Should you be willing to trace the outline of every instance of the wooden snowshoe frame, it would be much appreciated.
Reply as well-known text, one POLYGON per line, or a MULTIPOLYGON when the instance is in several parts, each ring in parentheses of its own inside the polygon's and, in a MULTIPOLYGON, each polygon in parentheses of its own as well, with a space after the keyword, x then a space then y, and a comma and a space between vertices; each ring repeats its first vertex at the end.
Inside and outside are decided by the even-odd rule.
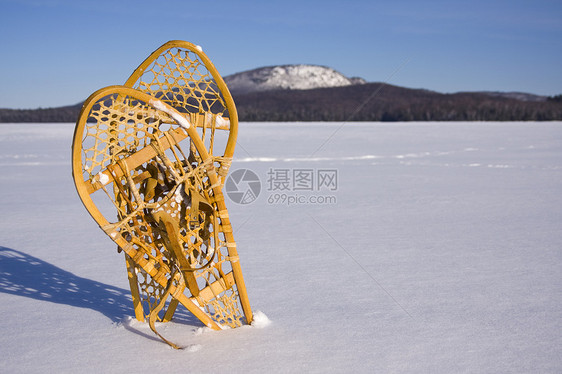
POLYGON ((124 85, 146 93, 166 103, 188 118, 198 128, 198 132, 205 145, 208 152, 213 158, 218 167, 217 171, 222 185, 230 166, 236 143, 238 128, 238 116, 234 102, 226 84, 210 60, 203 51, 201 47, 185 41, 176 40, 165 43, 140 64, 127 80, 124 85), (225 134, 227 138, 225 143, 225 134))
POLYGON ((214 329, 240 326, 253 320, 222 188, 234 149, 237 131, 236 109, 226 86, 214 67, 198 47, 186 42, 175 41, 164 44, 139 66, 124 86, 110 86, 97 91, 86 100, 77 123, 73 144, 73 174, 77 190, 86 208, 99 225, 125 253, 129 280, 137 319, 148 319, 151 327, 164 341, 177 348, 156 332, 154 325, 156 320, 167 321, 171 319, 179 302, 206 325, 214 329))

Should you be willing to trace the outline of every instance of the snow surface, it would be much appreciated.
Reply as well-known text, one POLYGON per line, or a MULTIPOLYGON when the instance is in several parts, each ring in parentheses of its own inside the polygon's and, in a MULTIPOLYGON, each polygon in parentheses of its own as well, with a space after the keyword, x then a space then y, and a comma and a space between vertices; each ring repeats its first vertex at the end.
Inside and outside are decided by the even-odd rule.
POLYGON ((0 240, 0 371, 4 373, 125 373, 183 372, 314 373, 562 373, 562 123, 360 123, 241 124, 237 149, 231 170, 248 167, 262 180, 262 193, 253 204, 239 205, 227 200, 250 300, 260 325, 212 332, 182 309, 175 322, 157 325, 159 333, 187 348, 177 352, 160 341, 145 324, 134 320, 122 255, 117 253, 113 242, 97 227, 80 202, 72 181, 69 161, 73 124, 0 124, 0 240), (336 196, 337 204, 268 204, 268 172, 272 169, 338 170, 338 190, 313 192, 336 196))

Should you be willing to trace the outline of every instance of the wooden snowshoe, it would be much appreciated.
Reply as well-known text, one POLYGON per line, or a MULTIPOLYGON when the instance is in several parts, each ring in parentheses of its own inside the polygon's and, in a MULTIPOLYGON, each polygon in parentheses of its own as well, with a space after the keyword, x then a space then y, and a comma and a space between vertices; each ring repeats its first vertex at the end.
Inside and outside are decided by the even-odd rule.
POLYGON ((148 320, 155 333, 172 346, 177 347, 159 335, 154 326, 156 320, 167 321, 171 319, 179 302, 206 325, 214 329, 240 326, 253 320, 222 189, 234 149, 237 130, 236 110, 228 89, 210 62, 198 48, 187 42, 169 42, 153 53, 133 74, 125 86, 110 86, 97 91, 86 100, 76 126, 73 145, 73 174, 77 190, 84 204, 94 219, 125 253, 130 284, 137 320, 148 320), (144 83, 147 75, 154 77, 149 83, 144 83), (161 65, 162 58, 167 62, 161 65))

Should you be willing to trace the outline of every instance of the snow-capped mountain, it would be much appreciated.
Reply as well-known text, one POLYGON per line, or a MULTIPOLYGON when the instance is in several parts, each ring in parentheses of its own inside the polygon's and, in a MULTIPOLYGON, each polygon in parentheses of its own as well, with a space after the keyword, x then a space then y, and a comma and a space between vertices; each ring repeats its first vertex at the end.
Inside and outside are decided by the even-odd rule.
POLYGON ((224 79, 231 92, 240 93, 281 89, 300 90, 319 88, 346 86, 366 83, 364 79, 355 77, 349 78, 329 67, 313 65, 283 65, 277 66, 263 67, 227 76, 224 79))

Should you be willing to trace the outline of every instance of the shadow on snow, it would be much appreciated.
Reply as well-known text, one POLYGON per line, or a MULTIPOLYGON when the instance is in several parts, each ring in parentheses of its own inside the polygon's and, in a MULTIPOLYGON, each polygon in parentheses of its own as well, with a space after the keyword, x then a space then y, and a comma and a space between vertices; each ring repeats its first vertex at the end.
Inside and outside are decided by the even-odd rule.
MULTIPOLYGON (((20 251, 0 246, 0 292, 66 305, 83 308, 88 308, 100 312, 114 322, 120 322, 130 316, 134 316, 130 291, 110 285, 84 278, 78 276, 35 257, 20 251)), ((174 321, 198 326, 202 325, 193 315, 179 306, 174 316, 174 321)))

